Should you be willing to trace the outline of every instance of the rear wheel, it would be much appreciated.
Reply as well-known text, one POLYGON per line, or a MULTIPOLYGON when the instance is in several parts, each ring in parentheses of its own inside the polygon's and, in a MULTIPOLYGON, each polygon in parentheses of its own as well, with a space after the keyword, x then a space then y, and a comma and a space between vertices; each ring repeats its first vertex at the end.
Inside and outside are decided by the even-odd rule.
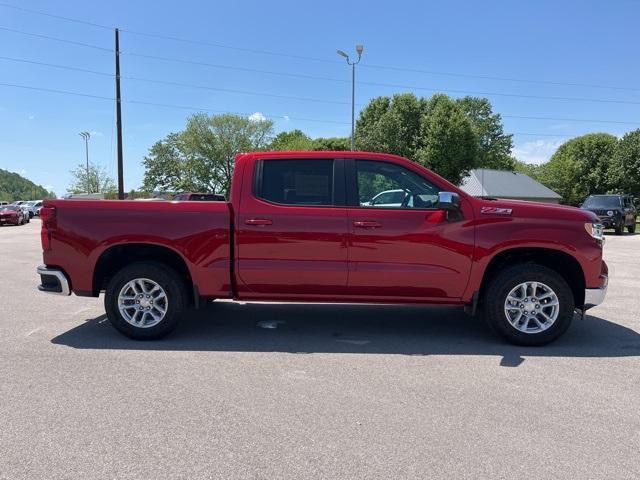
POLYGON ((556 339, 564 333, 570 325, 574 315, 574 299, 571 289, 562 276, 553 270, 543 266, 532 264, 519 264, 505 269, 493 278, 486 287, 483 299, 483 313, 486 320, 493 329, 512 343, 532 346, 546 344, 556 339))
POLYGON ((628 232, 631 233, 635 233, 636 229, 636 220, 634 217, 633 222, 633 223, 627 227, 628 232))
POLYGON ((173 330, 179 322, 188 302, 187 292, 183 279, 173 270, 160 263, 148 262, 139 262, 126 267, 119 272, 110 280, 105 293, 105 307, 108 318, 115 328, 128 337, 139 340, 148 340, 161 338, 173 330))

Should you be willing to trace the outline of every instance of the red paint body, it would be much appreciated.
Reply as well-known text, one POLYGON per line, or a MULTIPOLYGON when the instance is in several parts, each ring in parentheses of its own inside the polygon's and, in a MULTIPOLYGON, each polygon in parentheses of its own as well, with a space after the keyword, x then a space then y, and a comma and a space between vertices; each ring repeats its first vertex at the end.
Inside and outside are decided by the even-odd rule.
POLYGON ((62 268, 70 278, 72 291, 84 295, 98 295, 99 289, 94 274, 97 262, 108 249, 118 245, 151 244, 168 248, 183 259, 200 296, 207 299, 232 297, 244 300, 274 300, 468 304, 480 289, 485 271, 494 256, 510 249, 539 248, 557 251, 571 256, 580 264, 585 288, 598 288, 604 283, 600 273, 605 272, 601 245, 585 231, 584 222, 598 222, 594 214, 577 208, 516 201, 496 201, 473 198, 432 172, 404 158, 392 155, 360 152, 275 152, 240 154, 237 159, 229 202, 157 202, 50 200, 45 202, 45 208, 54 209, 43 215, 44 262, 47 266, 62 268), (254 166, 258 160, 303 158, 330 159, 363 159, 398 164, 425 178, 443 191, 457 192, 460 196, 462 219, 450 222, 444 210, 428 209, 367 208, 354 206, 293 206, 273 204, 253 195, 254 166))

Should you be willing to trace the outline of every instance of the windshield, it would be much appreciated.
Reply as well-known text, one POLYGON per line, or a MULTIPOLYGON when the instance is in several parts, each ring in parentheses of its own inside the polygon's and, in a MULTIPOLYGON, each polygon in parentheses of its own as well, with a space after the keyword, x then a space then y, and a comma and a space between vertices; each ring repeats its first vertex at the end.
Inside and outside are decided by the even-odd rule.
POLYGON ((1 212, 2 211, 6 210, 17 211, 19 207, 12 205, 8 205, 0 207, 1 212))
POLYGON ((591 196, 586 199, 581 208, 607 209, 606 208, 621 208, 621 197, 613 195, 607 196, 591 196))

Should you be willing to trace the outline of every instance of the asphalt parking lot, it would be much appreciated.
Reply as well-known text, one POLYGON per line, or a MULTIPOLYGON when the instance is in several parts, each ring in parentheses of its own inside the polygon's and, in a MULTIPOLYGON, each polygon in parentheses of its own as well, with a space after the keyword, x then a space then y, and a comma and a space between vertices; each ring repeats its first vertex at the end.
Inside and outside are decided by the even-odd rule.
POLYGON ((23 227, 0 227, 0 479, 69 478, 193 479, 202 478, 474 478, 596 478, 619 479, 640 478, 640 317, 637 293, 640 289, 640 235, 608 236, 604 254, 612 272, 607 303, 590 311, 585 321, 576 318, 568 333, 554 344, 540 348, 514 347, 493 336, 483 324, 452 308, 219 303, 192 314, 172 337, 161 341, 141 344, 118 335, 105 319, 101 299, 50 296, 37 292, 35 268, 41 261, 38 219, 23 227))

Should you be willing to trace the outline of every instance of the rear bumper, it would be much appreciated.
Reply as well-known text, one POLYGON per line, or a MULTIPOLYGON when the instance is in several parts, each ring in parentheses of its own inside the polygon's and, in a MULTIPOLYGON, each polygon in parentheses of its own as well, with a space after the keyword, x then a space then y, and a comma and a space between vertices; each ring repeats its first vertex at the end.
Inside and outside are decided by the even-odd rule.
POLYGON ((71 294, 68 277, 66 275, 62 270, 54 268, 49 268, 43 265, 42 265, 37 268, 37 272, 41 279, 41 283, 38 287, 38 290, 48 293, 67 296, 71 294))
POLYGON ((604 300, 607 292, 608 286, 608 277, 604 275, 604 281, 602 286, 598 288, 585 289, 585 296, 584 309, 585 311, 591 308, 601 304, 604 300))

